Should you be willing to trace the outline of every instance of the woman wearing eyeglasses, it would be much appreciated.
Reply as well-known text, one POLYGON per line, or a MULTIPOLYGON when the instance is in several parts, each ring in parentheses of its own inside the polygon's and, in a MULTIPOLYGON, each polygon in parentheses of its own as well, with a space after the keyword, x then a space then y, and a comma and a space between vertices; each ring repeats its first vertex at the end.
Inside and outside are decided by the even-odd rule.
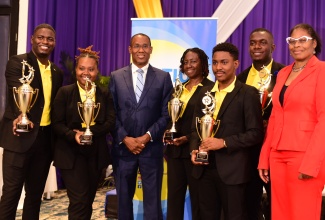
POLYGON ((294 62, 280 71, 277 78, 277 82, 273 91, 273 107, 267 130, 266 139, 261 150, 258 167, 260 176, 264 182, 268 182, 270 174, 272 180, 271 184, 272 198, 271 204, 272 218, 276 220, 282 219, 291 220, 320 220, 322 193, 325 181, 325 136, 325 96, 323 95, 325 90, 325 63, 320 61, 316 56, 321 52, 321 41, 318 35, 310 25, 306 24, 298 24, 291 30, 290 35, 286 40, 289 45, 290 54, 293 58, 294 62))

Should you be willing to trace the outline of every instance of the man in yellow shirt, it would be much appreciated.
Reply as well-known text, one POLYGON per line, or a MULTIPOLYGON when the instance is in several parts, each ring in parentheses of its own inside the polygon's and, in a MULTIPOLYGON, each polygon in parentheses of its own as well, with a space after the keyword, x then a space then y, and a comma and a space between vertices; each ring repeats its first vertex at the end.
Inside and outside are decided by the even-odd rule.
POLYGON ((35 28, 31 38, 32 50, 28 53, 13 56, 8 61, 5 74, 8 89, 7 103, 4 115, 0 125, 0 146, 4 148, 3 159, 3 193, 0 202, 0 220, 14 220, 23 185, 25 186, 26 195, 24 203, 22 220, 28 220, 39 219, 39 213, 42 196, 52 158, 51 141, 51 111, 53 100, 58 90, 62 86, 63 78, 63 73, 55 64, 49 61, 49 57, 55 46, 55 31, 51 25, 47 24, 40 24, 35 28), (30 132, 20 133, 16 131, 17 123, 21 122, 22 117, 21 113, 15 103, 13 95, 13 87, 19 88, 22 84, 19 80, 22 76, 22 72, 26 77, 33 69, 35 70, 33 79, 30 83, 31 88, 39 90, 38 96, 34 105, 27 114, 29 119, 32 123, 30 132), (28 64, 26 68, 23 67, 23 63, 28 64))
MULTIPOLYGON (((265 129, 272 109, 271 98, 266 96, 271 96, 273 88, 275 84, 278 71, 285 66, 274 61, 272 57, 272 54, 275 49, 274 39, 272 33, 266 29, 262 28, 257 28, 250 33, 249 52, 253 62, 251 66, 246 69, 237 76, 238 80, 249 85, 256 87, 264 97, 260 97, 263 103, 262 105, 263 111, 263 120, 265 129)), ((263 192, 263 184, 265 188, 268 196, 268 202, 264 214, 265 220, 270 220, 270 183, 264 184, 259 177, 257 169, 256 170, 261 146, 259 146, 252 150, 252 158, 253 162, 252 173, 253 178, 247 186, 246 205, 247 203, 248 216, 250 220, 264 220, 261 205, 261 200, 263 192)))

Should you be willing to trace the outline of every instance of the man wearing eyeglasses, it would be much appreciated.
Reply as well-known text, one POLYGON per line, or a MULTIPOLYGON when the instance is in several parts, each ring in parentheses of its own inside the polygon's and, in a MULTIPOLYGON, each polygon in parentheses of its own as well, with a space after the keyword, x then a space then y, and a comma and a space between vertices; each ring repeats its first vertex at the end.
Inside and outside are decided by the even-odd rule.
MULTIPOLYGON (((250 33, 249 52, 253 62, 251 66, 246 69, 236 77, 242 82, 255 87, 259 90, 263 113, 263 119, 264 127, 266 128, 272 108, 271 97, 276 78, 278 71, 285 66, 274 61, 272 57, 272 54, 275 49, 274 39, 272 33, 266 29, 262 28, 257 28, 250 33)), ((266 220, 271 219, 270 214, 270 199, 271 195, 270 190, 270 184, 264 184, 259 177, 257 169, 258 160, 261 146, 256 146, 252 151, 252 181, 248 184, 247 189, 246 201, 248 213, 248 219, 253 220, 263 220, 263 213, 266 220), (261 202, 263 191, 263 184, 267 193, 267 202, 262 204, 267 205, 262 212, 261 202)))
POLYGON ((110 89, 112 94, 117 115, 116 127, 114 137, 114 146, 112 152, 113 164, 118 200, 118 219, 133 219, 133 205, 132 201, 135 191, 138 169, 141 175, 143 194, 144 219, 157 220, 162 218, 161 199, 160 201, 163 170, 163 134, 170 119, 167 106, 173 86, 171 80, 170 74, 154 67, 149 64, 149 59, 153 49, 149 37, 143 33, 139 33, 134 35, 131 39, 128 50, 132 57, 132 64, 112 72, 110 82, 110 89))

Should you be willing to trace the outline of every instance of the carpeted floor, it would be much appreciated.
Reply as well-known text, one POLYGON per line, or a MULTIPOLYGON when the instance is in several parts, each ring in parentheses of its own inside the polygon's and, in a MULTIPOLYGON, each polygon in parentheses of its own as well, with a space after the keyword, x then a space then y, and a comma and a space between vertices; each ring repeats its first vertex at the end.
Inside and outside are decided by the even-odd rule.
MULTIPOLYGON (((68 198, 66 194, 66 190, 59 190, 53 194, 53 198, 50 200, 43 200, 41 206, 40 216, 39 220, 67 220, 68 218, 67 210, 68 206, 68 198)), ((96 197, 93 204, 93 209, 92 220, 108 220, 105 216, 104 208, 105 202, 106 192, 110 190, 108 187, 100 187, 96 193, 96 197)), ((21 220, 22 210, 17 210, 16 219, 17 220, 21 220)))

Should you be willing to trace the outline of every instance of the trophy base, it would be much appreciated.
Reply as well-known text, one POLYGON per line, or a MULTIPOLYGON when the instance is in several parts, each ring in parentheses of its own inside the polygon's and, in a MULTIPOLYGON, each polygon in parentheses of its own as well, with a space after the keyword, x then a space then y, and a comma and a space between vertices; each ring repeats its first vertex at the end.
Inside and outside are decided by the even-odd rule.
POLYGON ((196 154, 196 158, 195 160, 196 162, 209 163, 208 158, 208 153, 206 152, 199 152, 196 154))
POLYGON ((92 135, 81 135, 80 138, 80 144, 83 145, 91 145, 92 143, 92 135))
POLYGON ((164 138, 165 141, 173 141, 173 139, 179 137, 176 132, 166 132, 164 138))
POLYGON ((15 131, 20 133, 29 132, 33 129, 31 128, 30 124, 18 124, 16 125, 16 129, 15 131))

